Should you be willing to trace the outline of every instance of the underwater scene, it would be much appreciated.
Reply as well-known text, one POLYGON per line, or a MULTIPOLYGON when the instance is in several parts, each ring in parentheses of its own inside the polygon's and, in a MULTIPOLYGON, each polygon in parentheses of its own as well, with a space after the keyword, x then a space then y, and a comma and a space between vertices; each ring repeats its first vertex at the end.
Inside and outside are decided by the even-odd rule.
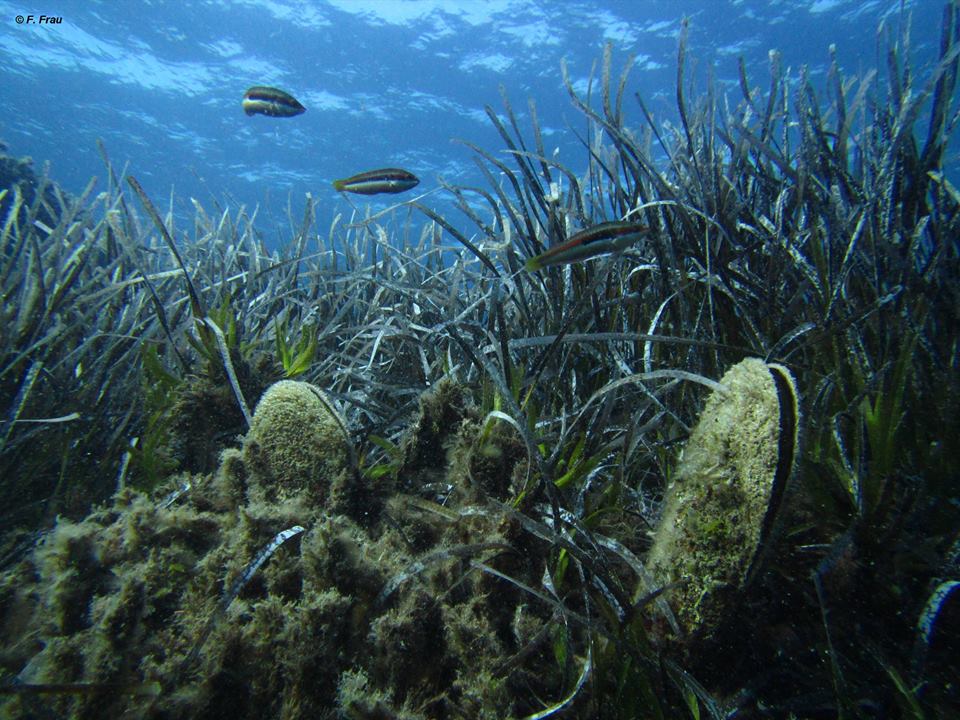
POLYGON ((957 150, 960 5, 956 0, 677 1, 361 0, 17 5, 0 0, 0 68, 5 94, 0 156, 0 718, 499 719, 960 718, 960 157, 957 150))

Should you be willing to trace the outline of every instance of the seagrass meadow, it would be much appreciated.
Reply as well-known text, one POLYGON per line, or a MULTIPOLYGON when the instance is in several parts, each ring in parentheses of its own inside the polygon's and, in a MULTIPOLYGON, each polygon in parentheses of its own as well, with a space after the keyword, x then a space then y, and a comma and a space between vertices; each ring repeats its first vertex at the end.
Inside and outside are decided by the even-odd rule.
POLYGON ((608 47, 585 94, 562 75, 579 117, 585 173, 560 164, 545 151, 535 109, 486 108, 504 147, 471 147, 486 186, 442 184, 461 216, 443 218, 422 199, 317 225, 311 196, 281 251, 268 252, 254 211, 198 203, 190 227, 111 163, 105 147, 106 187, 70 198, 26 162, 4 157, 0 237, 0 715, 5 717, 280 718, 946 718, 960 715, 960 507, 956 458, 960 457, 960 194, 954 184, 960 16, 953 2, 945 5, 936 65, 911 68, 908 31, 878 30, 878 67, 849 77, 834 62, 820 91, 803 68, 788 72, 774 52, 763 78, 741 65, 739 89, 726 94, 688 72, 685 29, 678 42, 675 123, 655 119, 608 47), (651 231, 620 255, 526 272, 524 262, 582 228, 627 218, 651 231))

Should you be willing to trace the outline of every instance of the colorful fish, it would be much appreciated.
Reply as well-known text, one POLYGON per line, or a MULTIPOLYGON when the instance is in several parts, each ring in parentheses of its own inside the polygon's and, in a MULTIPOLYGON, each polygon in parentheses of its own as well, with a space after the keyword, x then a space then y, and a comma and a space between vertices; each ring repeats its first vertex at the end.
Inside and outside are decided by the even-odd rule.
POLYGON ((334 181, 333 186, 337 191, 368 195, 387 193, 393 194, 407 191, 419 184, 419 179, 414 175, 406 170, 395 168, 387 168, 363 172, 344 179, 334 181))
POLYGON ((525 268, 532 273, 549 266, 571 263, 594 258, 603 255, 621 251, 633 244, 643 235, 649 232, 649 228, 641 224, 623 221, 610 221, 596 225, 576 233, 565 242, 555 245, 544 252, 526 261, 525 268))
POLYGON ((265 86, 253 86, 245 92, 242 104, 244 112, 248 115, 261 114, 273 117, 292 117, 305 112, 306 108, 290 94, 276 88, 265 86))

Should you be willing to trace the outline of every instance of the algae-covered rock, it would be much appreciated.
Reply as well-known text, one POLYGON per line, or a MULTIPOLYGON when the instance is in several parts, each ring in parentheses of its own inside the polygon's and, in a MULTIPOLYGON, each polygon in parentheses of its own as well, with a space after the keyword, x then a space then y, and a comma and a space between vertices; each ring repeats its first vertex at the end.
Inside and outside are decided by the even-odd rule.
POLYGON ((250 491, 272 500, 289 498, 305 492, 322 503, 333 480, 349 466, 350 450, 344 424, 329 401, 319 389, 309 383, 294 381, 280 381, 268 388, 256 407, 251 427, 245 439, 243 450, 244 461, 250 473, 250 491))
POLYGON ((271 388, 261 400, 242 450, 225 447, 217 473, 173 476, 151 496, 129 487, 79 524, 61 519, 36 550, 0 577, 0 680, 34 686, 0 700, 0 717, 281 718, 383 718, 415 720, 443 717, 493 718, 526 716, 543 709, 543 698, 564 697, 568 680, 551 647, 553 608, 522 589, 538 586, 550 561, 551 544, 525 530, 512 511, 488 501, 486 475, 467 481, 467 465, 479 425, 455 386, 427 398, 403 446, 410 449, 414 493, 400 492, 353 471, 346 436, 315 387, 286 381, 271 388), (449 490, 437 504, 428 477, 449 490), (429 456, 426 442, 446 451, 429 456))
POLYGON ((795 386, 787 368, 748 358, 729 370, 720 381, 727 391, 715 391, 708 399, 705 408, 685 448, 675 477, 668 488, 663 513, 647 558, 648 565, 660 584, 678 583, 670 593, 671 602, 684 633, 707 634, 728 613, 730 600, 749 582, 769 539, 793 465, 797 446, 798 408, 795 386))

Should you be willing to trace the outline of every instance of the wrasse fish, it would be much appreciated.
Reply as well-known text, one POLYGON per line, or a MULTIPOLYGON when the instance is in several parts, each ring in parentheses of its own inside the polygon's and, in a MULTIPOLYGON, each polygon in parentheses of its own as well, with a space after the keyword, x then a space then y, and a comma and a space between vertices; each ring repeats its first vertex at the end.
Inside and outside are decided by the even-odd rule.
POLYGON ((245 92, 242 104, 244 112, 248 115, 261 114, 273 117, 292 117, 305 112, 306 108, 290 94, 276 88, 265 86, 253 86, 245 92))
POLYGON ((419 183, 419 179, 414 175, 406 170, 395 168, 386 168, 363 172, 344 179, 334 181, 333 186, 337 191, 368 195, 387 193, 393 194, 403 192, 411 189, 419 183))
POLYGON ((596 225, 576 233, 565 242, 555 245, 544 252, 526 261, 525 268, 532 273, 548 266, 577 262, 620 251, 628 247, 649 231, 649 227, 641 224, 623 221, 610 221, 596 225))

